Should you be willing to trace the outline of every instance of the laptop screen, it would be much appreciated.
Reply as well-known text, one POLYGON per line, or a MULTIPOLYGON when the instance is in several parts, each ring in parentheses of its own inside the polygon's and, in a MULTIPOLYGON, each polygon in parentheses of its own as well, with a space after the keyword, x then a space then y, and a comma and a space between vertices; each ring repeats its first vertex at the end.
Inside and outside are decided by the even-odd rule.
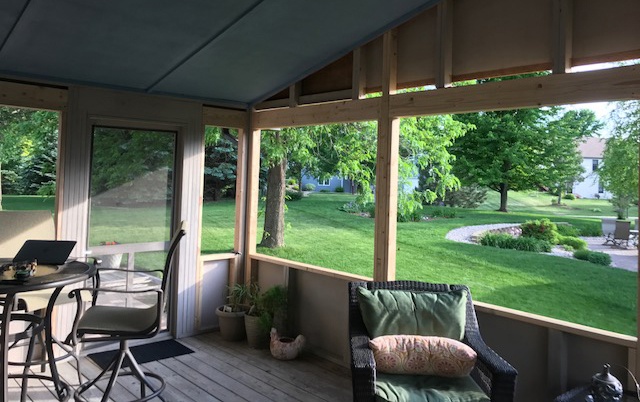
POLYGON ((38 264, 53 265, 63 265, 67 260, 77 241, 49 240, 27 240, 14 257, 13 262, 37 260, 38 264))

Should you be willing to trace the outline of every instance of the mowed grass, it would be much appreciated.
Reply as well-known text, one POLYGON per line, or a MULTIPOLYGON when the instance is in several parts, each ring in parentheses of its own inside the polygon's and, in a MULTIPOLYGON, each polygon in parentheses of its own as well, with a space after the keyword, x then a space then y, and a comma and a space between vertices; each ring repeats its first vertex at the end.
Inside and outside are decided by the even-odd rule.
MULTIPOLYGON (((456 212, 454 219, 436 218, 420 222, 398 223, 397 250, 397 278, 435 282, 468 284, 476 300, 629 335, 636 336, 637 273, 576 260, 539 254, 491 248, 449 241, 444 238, 450 230, 465 226, 499 223, 521 223, 527 220, 548 217, 555 221, 569 222, 579 227, 599 225, 601 215, 613 216, 609 203, 602 200, 584 200, 566 201, 572 207, 551 207, 551 197, 544 196, 545 203, 536 203, 539 198, 510 192, 511 213, 493 212, 490 202, 477 210, 443 209, 456 212), (602 212, 589 212, 597 208, 602 212)), ((299 201, 289 202, 286 217, 285 247, 277 250, 258 248, 258 252, 341 271, 371 277, 373 272, 374 219, 342 212, 338 208, 355 197, 347 194, 315 193, 299 201)), ((203 204, 202 254, 232 251, 235 221, 235 204, 232 200, 203 204)), ((53 199, 44 202, 38 197, 7 197, 2 201, 5 209, 53 209, 53 199)), ((133 231, 121 215, 107 229, 115 239, 119 230, 133 231)), ((259 243, 263 223, 260 218, 257 231, 259 243)), ((427 207, 424 212, 428 214, 439 208, 427 207)))
MULTIPOLYGON (((456 217, 451 219, 439 218, 413 223, 398 223, 396 279, 468 284, 475 300, 630 335, 636 335, 637 274, 619 269, 603 267, 582 261, 540 254, 491 248, 445 240, 446 233, 458 227, 497 223, 521 223, 527 220, 548 217, 556 221, 569 222, 578 226, 599 225, 599 217, 577 217, 567 213, 560 216, 530 212, 501 213, 489 210, 473 210, 455 209, 456 217)), ((287 203, 285 247, 277 250, 258 248, 258 252, 365 276, 373 276, 373 264, 374 219, 344 213, 337 209, 353 197, 343 194, 314 194, 301 200, 287 203)), ((577 215, 583 215, 585 208, 575 210, 577 215)), ((599 207, 607 207, 606 203, 600 200, 599 207)), ((427 214, 433 208, 425 208, 427 214)))

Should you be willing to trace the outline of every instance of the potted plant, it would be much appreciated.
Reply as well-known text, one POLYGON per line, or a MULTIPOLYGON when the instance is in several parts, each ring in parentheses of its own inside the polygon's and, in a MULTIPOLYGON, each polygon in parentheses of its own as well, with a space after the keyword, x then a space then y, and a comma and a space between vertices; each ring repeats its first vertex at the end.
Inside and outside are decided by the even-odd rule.
POLYGON ((244 317, 244 321, 247 341, 250 347, 255 348, 266 348, 269 340, 269 327, 264 325, 268 322, 268 315, 263 307, 262 301, 262 297, 258 283, 252 283, 247 293, 247 300, 249 304, 249 308, 244 317))
POLYGON ((220 332, 223 339, 229 341, 239 341, 245 338, 246 330, 245 332, 244 316, 249 307, 246 305, 248 289, 248 285, 236 283, 232 286, 228 287, 227 303, 217 308, 216 313, 219 322, 220 332))
POLYGON ((295 359, 304 346, 305 340, 304 335, 299 335, 295 338, 287 336, 281 336, 281 334, 287 335, 289 330, 287 317, 288 315, 288 296, 286 288, 278 285, 271 288, 264 293, 261 298, 262 303, 262 307, 265 313, 260 323, 262 328, 270 331, 270 339, 269 346, 272 356, 280 360, 288 360, 295 359))

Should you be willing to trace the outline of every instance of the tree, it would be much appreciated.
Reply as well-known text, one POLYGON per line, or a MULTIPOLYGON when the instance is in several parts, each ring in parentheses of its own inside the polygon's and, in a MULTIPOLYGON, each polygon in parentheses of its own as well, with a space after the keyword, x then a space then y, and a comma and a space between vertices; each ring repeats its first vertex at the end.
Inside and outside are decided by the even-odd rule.
POLYGON ((518 110, 483 112, 457 115, 453 117, 459 121, 474 125, 475 129, 471 130, 457 140, 450 151, 457 157, 453 172, 465 184, 476 184, 487 187, 500 193, 500 204, 499 211, 507 212, 508 191, 536 188, 542 181, 539 167, 542 162, 538 151, 541 137, 544 132, 542 123, 548 111, 541 109, 516 109, 518 110))
POLYGON ((399 186, 398 219, 404 221, 416 218, 416 212, 421 209, 424 203, 431 203, 438 197, 444 197, 447 190, 457 189, 460 184, 458 179, 452 172, 452 164, 456 158, 447 150, 453 145, 455 140, 465 134, 473 125, 454 120, 451 115, 432 116, 405 118, 401 120, 400 131, 399 186), (413 189, 409 189, 409 177, 415 177, 418 172, 421 178, 421 185, 413 189))
POLYGON ((55 194, 55 181, 57 157, 58 131, 58 114, 54 112, 4 107, 0 107, 0 209, 2 209, 2 193, 32 194, 51 195, 55 194))
POLYGON ((457 140, 451 151, 457 158, 453 172, 466 184, 476 184, 487 187, 500 193, 500 204, 499 211, 508 212, 508 190, 523 190, 534 189, 544 186, 560 188, 580 174, 580 160, 576 150, 577 141, 583 137, 593 135, 601 126, 591 111, 571 111, 559 116, 559 108, 541 108, 486 112, 459 115, 455 116, 457 120, 473 124, 476 128, 457 140))
POLYGON ((267 169, 267 183, 265 207, 265 218, 262 239, 260 245, 265 247, 276 248, 284 246, 285 185, 286 181, 287 162, 289 155, 293 155, 298 162, 303 164, 309 154, 307 150, 313 145, 307 128, 291 128, 280 130, 267 130, 263 131, 261 146, 263 153, 262 163, 267 169))
POLYGON ((595 114, 589 110, 569 110, 556 120, 551 120, 547 126, 546 136, 542 139, 542 157, 544 173, 543 186, 555 190, 558 197, 558 205, 561 204, 562 197, 568 186, 579 179, 584 170, 582 166, 582 157, 576 144, 584 138, 592 136, 603 127, 602 123, 597 120, 595 114))
POLYGON ((640 135, 640 101, 630 101, 628 102, 619 102, 613 118, 614 127, 612 136, 607 141, 603 156, 603 162, 598 171, 599 176, 604 188, 613 194, 612 201, 620 219, 628 218, 628 207, 638 199, 638 158, 640 135))
POLYGON ((237 162, 237 135, 226 128, 210 127, 206 127, 205 132, 205 151, 204 174, 204 195, 205 199, 216 201, 222 198, 226 191, 235 194, 235 190, 237 162))

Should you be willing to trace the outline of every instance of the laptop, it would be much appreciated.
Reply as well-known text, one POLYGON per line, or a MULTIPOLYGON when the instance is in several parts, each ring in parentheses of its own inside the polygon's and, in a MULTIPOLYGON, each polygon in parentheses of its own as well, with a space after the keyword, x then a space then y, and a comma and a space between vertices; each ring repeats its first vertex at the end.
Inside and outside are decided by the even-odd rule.
POLYGON ((49 265, 61 265, 65 263, 76 244, 76 241, 48 240, 27 240, 14 257, 13 262, 18 262, 37 259, 38 264, 49 265))

